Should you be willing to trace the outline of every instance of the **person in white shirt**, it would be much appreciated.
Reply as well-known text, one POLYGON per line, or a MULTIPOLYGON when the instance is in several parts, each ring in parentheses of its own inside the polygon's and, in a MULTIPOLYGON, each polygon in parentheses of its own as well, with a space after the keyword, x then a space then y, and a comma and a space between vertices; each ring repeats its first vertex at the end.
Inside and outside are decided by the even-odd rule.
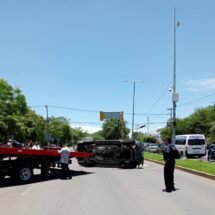
POLYGON ((34 149, 39 150, 40 148, 40 147, 37 142, 33 145, 32 149, 34 149))
POLYGON ((63 178, 67 179, 65 178, 69 177, 70 180, 71 178, 71 173, 69 167, 70 150, 68 147, 69 146, 65 146, 59 151, 60 155, 60 161, 62 169, 63 178))

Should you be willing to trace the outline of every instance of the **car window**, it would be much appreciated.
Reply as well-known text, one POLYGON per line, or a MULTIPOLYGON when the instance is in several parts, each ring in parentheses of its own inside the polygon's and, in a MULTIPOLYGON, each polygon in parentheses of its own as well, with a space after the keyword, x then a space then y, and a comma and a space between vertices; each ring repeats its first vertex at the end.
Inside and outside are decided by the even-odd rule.
POLYGON ((188 141, 188 145, 205 145, 205 140, 203 139, 189 139, 188 141))
POLYGON ((185 145, 186 141, 185 139, 178 139, 175 141, 175 145, 185 145))

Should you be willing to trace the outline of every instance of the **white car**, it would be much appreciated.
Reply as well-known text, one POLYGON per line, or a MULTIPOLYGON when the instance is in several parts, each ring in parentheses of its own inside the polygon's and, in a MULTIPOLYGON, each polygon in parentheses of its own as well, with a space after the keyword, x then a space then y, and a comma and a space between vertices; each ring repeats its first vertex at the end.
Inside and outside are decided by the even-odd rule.
POLYGON ((150 143, 148 147, 147 146, 146 151, 156 153, 159 151, 158 144, 154 143, 150 143))

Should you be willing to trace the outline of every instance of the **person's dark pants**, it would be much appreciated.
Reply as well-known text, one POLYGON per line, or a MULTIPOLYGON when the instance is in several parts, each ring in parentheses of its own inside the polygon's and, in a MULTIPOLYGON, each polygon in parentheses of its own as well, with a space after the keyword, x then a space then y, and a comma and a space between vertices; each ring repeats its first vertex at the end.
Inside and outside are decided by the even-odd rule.
POLYGON ((62 163, 61 164, 62 170, 63 178, 67 178, 67 177, 71 178, 71 174, 68 164, 62 163))
POLYGON ((174 184, 174 174, 175 160, 169 160, 165 162, 164 169, 164 177, 166 189, 168 191, 174 190, 175 189, 174 184))

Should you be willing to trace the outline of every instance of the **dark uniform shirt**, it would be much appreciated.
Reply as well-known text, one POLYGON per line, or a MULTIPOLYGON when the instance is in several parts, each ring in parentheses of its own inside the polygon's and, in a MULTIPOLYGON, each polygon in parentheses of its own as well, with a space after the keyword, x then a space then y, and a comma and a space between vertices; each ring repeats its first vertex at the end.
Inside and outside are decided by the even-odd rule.
POLYGON ((176 148, 173 144, 169 144, 167 145, 166 145, 164 149, 163 156, 164 161, 168 161, 169 160, 174 161, 175 159, 173 151, 177 149, 176 148))

